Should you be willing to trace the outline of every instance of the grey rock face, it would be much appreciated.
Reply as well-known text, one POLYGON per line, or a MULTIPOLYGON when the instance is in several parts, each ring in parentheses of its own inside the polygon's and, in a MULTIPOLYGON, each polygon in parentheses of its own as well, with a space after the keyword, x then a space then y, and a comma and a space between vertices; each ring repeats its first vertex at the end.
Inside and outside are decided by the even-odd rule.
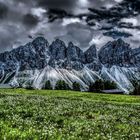
POLYGON ((97 59, 97 50, 95 45, 92 45, 85 53, 86 62, 89 63, 90 63, 96 60, 94 59, 97 59))
POLYGON ((60 59, 64 60, 66 56, 66 46, 64 42, 58 39, 56 39, 49 47, 49 49, 51 56, 52 59, 60 60, 60 59))
POLYGON ((140 49, 136 49, 132 50, 129 46, 130 45, 126 43, 121 39, 119 39, 115 41, 107 43, 104 47, 101 48, 99 52, 97 52, 95 45, 92 45, 87 51, 83 52, 80 48, 76 46, 71 42, 69 43, 67 48, 64 42, 58 39, 56 39, 49 47, 49 44, 46 39, 42 37, 38 37, 32 42, 11 51, 12 52, 7 52, 0 54, 0 62, 1 64, 0 69, 5 71, 8 72, 13 70, 15 71, 18 65, 18 67, 20 71, 31 69, 42 69, 46 66, 49 65, 55 68, 62 68, 80 70, 86 66, 91 69, 97 71, 101 69, 103 64, 104 66, 110 67, 114 65, 120 66, 123 67, 129 67, 139 65, 140 55, 140 49))
POLYGON ((94 71, 100 71, 102 69, 102 65, 99 60, 95 60, 97 61, 94 61, 91 63, 86 64, 86 66, 90 69, 94 71))
POLYGON ((48 47, 48 43, 43 37, 39 37, 37 38, 31 43, 29 43, 22 47, 18 48, 20 50, 14 50, 15 56, 17 56, 17 58, 16 58, 20 65, 20 70, 31 69, 35 69, 35 68, 39 69, 44 68, 47 64, 47 60, 49 56, 48 48, 49 46, 48 47))
POLYGON ((40 37, 38 37, 31 43, 29 43, 24 46, 18 47, 20 48, 15 49, 10 52, 7 52, 0 54, 0 61, 6 65, 4 69, 7 73, 8 72, 12 70, 14 70, 13 71, 17 69, 17 65, 18 65, 20 70, 32 69, 36 68, 39 69, 44 68, 47 64, 47 59, 49 56, 48 47, 48 43, 44 38, 40 37))
POLYGON ((81 71, 87 69, 87 66, 89 71, 96 71, 100 72, 102 70, 103 66, 105 66, 109 68, 115 65, 115 66, 124 67, 140 67, 140 49, 131 49, 128 44, 123 41, 124 40, 119 39, 115 41, 107 43, 104 47, 101 48, 99 52, 97 52, 96 46, 92 45, 87 51, 83 52, 79 47, 75 46, 72 42, 70 42, 67 47, 64 42, 58 39, 53 42, 50 46, 46 39, 42 37, 37 37, 34 41, 27 44, 11 51, 0 54, 0 84, 4 81, 8 82, 16 73, 17 71, 34 70, 36 69, 41 70, 45 68, 47 66, 51 66, 53 70, 53 68, 57 69, 57 68, 70 70, 70 71, 74 70, 81 71), (7 75, 10 75, 8 79, 4 80, 7 75))
POLYGON ((67 49, 66 54, 67 59, 64 64, 65 68, 73 69, 77 70, 81 70, 84 66, 85 61, 85 57, 84 53, 80 48, 76 46, 75 46, 71 41, 68 45, 67 49))
POLYGON ((84 68, 84 64, 82 62, 78 61, 74 61, 66 60, 63 64, 63 68, 70 70, 72 70, 73 69, 78 71, 83 69, 84 68))
POLYGON ((102 67, 102 66, 98 59, 98 53, 95 45, 93 45, 86 51, 85 51, 84 55, 85 53, 86 62, 86 66, 90 69, 94 71, 99 71, 102 67))
POLYGON ((42 53, 42 52, 46 50, 46 47, 50 46, 49 45, 48 41, 44 38, 43 37, 39 37, 35 39, 32 43, 33 47, 34 45, 35 50, 42 53))
POLYGON ((136 61, 134 54, 133 56, 133 52, 132 50, 129 46, 129 44, 125 43, 122 39, 118 39, 118 40, 111 42, 107 43, 105 46, 100 49, 99 54, 99 58, 100 62, 108 67, 110 67, 114 65, 124 67, 130 67, 135 65, 136 61))
POLYGON ((140 68, 140 46, 139 48, 133 49, 133 58, 134 56, 136 60, 135 65, 140 68))
POLYGON ((84 63, 85 61, 85 56, 83 52, 80 48, 76 46, 71 42, 68 44, 67 52, 66 55, 67 55, 67 59, 73 61, 79 61, 84 63))

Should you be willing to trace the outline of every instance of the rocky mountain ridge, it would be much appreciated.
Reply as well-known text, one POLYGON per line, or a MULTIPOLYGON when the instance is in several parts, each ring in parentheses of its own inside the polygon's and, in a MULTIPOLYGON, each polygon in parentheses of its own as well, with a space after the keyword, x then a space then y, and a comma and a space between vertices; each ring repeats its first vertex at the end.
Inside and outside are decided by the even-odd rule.
POLYGON ((84 52, 78 47, 71 42, 67 46, 62 40, 56 39, 50 46, 46 39, 42 37, 38 37, 31 42, 25 45, 11 51, 0 54, 0 83, 9 83, 13 85, 19 85, 26 86, 29 81, 32 81, 33 86, 36 88, 41 88, 47 79, 51 80, 53 84, 59 79, 64 79, 70 86, 74 80, 80 83, 83 90, 85 90, 90 82, 94 82, 97 79, 105 79, 115 81, 118 85, 118 87, 126 91, 133 87, 132 80, 139 80, 140 78, 139 73, 140 61, 140 48, 134 49, 130 48, 130 45, 126 43, 121 39, 116 40, 112 42, 109 42, 98 51, 97 50, 95 45, 92 45, 89 49, 84 52), (121 77, 125 77, 122 82, 121 77), (27 78, 25 75, 28 73, 27 78), (42 77, 38 79, 37 77, 42 77), (114 71, 111 70, 114 69, 114 71))

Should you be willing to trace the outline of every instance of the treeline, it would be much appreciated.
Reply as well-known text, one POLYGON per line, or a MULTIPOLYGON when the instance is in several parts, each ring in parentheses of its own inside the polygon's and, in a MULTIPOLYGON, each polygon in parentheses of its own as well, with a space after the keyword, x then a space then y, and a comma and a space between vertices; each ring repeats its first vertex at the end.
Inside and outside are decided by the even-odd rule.
MULTIPOLYGON (((100 93, 104 90, 110 90, 117 89, 117 86, 115 82, 111 81, 96 80, 94 83, 90 83, 88 88, 88 92, 93 92, 100 93)), ((55 87, 53 89, 53 86, 52 86, 50 81, 48 81, 50 80, 46 81, 44 87, 43 85, 43 89, 50 90, 66 90, 81 91, 81 87, 82 88, 80 84, 76 82, 73 82, 72 87, 69 86, 66 82, 62 80, 58 80, 56 83, 55 87)), ((140 82, 132 82, 134 87, 135 87, 133 91, 129 94, 132 95, 140 95, 140 84, 137 84, 140 82)), ((34 89, 31 85, 33 84, 29 83, 28 82, 28 86, 26 88, 31 90, 34 89)))
MULTIPOLYGON (((110 81, 96 80, 98 81, 93 82, 95 83, 90 83, 89 88, 88 86, 88 91, 91 92, 102 92, 104 90, 117 89, 117 86, 114 82, 110 81)), ((73 82, 73 83, 71 88, 65 81, 61 80, 60 80, 58 81, 57 81, 55 86, 54 89, 56 90, 70 90, 77 91, 81 91, 81 87, 82 88, 80 84, 76 82, 73 82)), ((44 85, 43 89, 50 90, 52 90, 53 88, 50 81, 46 81, 45 85, 44 85)))
MULTIPOLYGON (((54 89, 57 90, 68 90, 81 91, 81 87, 79 83, 75 82, 73 84, 71 89, 70 87, 65 81, 61 80, 57 81, 57 82, 54 89)), ((45 86, 42 88, 48 90, 52 90, 53 88, 50 81, 46 81, 45 86)))
POLYGON ((89 86, 89 90, 87 91, 92 92, 98 92, 96 93, 101 92, 104 90, 108 90, 117 89, 117 86, 115 82, 111 81, 108 81, 99 80, 95 81, 95 82, 90 84, 89 86))

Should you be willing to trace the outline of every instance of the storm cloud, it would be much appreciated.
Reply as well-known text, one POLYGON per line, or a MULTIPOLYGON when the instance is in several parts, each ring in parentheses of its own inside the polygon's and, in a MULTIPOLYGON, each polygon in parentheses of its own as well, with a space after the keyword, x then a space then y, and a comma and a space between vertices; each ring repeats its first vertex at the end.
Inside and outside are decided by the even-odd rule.
POLYGON ((23 19, 23 23, 26 25, 30 27, 35 26, 38 24, 39 20, 40 19, 36 16, 31 14, 28 14, 24 15, 23 19))
POLYGON ((41 0, 38 2, 39 6, 42 6, 48 8, 54 8, 67 9, 65 8, 69 9, 74 8, 72 7, 76 6, 76 1, 75 0, 71 1, 73 0, 41 0))
POLYGON ((70 41, 72 41, 81 48, 85 49, 91 45, 92 43, 96 44, 98 48, 105 44, 108 41, 112 40, 113 38, 109 36, 104 36, 104 33, 108 31, 113 32, 115 29, 115 32, 119 32, 126 34, 131 34, 129 38, 125 38, 125 40, 130 42, 132 47, 139 47, 140 33, 140 27, 139 23, 140 19, 139 13, 140 15, 140 1, 138 0, 134 2, 130 0, 0 0, 0 52, 6 51, 24 44, 31 41, 30 35, 33 39, 37 36, 44 36, 51 43, 55 38, 59 38, 63 40, 67 43, 70 41))
POLYGON ((0 2, 0 19, 5 18, 8 12, 8 7, 4 4, 0 2))

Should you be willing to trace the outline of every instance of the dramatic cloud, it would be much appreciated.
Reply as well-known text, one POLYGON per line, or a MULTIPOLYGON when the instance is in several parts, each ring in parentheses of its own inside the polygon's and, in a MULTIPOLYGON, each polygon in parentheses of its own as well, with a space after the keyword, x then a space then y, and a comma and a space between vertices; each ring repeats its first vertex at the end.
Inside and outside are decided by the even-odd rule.
POLYGON ((72 8, 76 5, 76 1, 75 0, 71 1, 73 0, 40 0, 39 3, 39 5, 44 7, 51 8, 58 8, 65 9, 68 8, 66 9, 72 8))
POLYGON ((37 25, 39 21, 38 17, 34 15, 30 14, 26 14, 23 18, 23 23, 26 25, 31 27, 37 25))
POLYGON ((0 2, 0 19, 5 18, 8 12, 8 7, 4 4, 0 2))
POLYGON ((50 42, 56 38, 59 38, 67 42, 72 41, 80 47, 85 49, 93 43, 97 45, 98 48, 105 44, 108 41, 113 40, 113 38, 110 34, 106 36, 103 34, 108 33, 115 33, 115 35, 124 33, 119 37, 125 37, 124 39, 130 43, 132 47, 138 47, 140 42, 140 36, 139 32, 140 28, 140 1, 138 0, 133 1, 129 0, 0 0, 0 52, 14 48, 31 41, 31 37, 34 38, 37 36, 44 36, 50 42), (126 37, 129 33, 131 36, 126 37))

